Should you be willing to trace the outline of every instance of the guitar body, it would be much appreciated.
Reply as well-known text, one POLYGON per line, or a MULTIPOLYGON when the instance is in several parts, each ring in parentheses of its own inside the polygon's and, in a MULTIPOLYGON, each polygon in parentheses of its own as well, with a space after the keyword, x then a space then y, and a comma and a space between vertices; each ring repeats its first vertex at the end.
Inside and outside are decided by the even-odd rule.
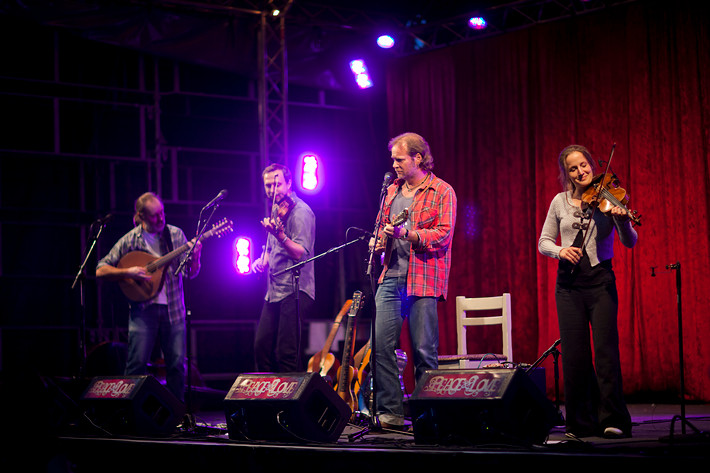
POLYGON ((350 408, 352 412, 356 411, 358 406, 357 395, 358 390, 357 383, 358 376, 357 375, 357 370, 351 366, 342 366, 338 368, 337 379, 339 379, 337 393, 347 404, 350 408))
POLYGON ((364 379, 367 373, 369 373, 369 365, 371 356, 371 352, 370 341, 355 355, 355 365, 357 368, 357 384, 360 389, 363 385, 364 379))
MULTIPOLYGON (((145 251, 133 251, 125 254, 117 264, 117 268, 128 268, 136 266, 144 267, 151 276, 150 280, 141 281, 130 278, 119 279, 119 286, 127 298, 135 302, 145 302, 155 297, 161 291, 164 280, 164 268, 173 260, 190 249, 190 245, 187 243, 161 257, 157 257, 145 251)), ((224 218, 200 237, 200 241, 215 236, 220 237, 224 234, 232 231, 232 222, 224 218)))
POLYGON ((330 380, 330 384, 333 385, 333 380, 338 378, 336 378, 339 367, 339 363, 333 354, 329 352, 323 356, 320 351, 312 356, 309 360, 307 368, 307 372, 318 372, 322 378, 326 378, 326 381, 330 380))
POLYGON ((333 354, 329 352, 340 325, 343 316, 348 313, 353 301, 347 300, 337 315, 325 344, 322 350, 316 353, 309 359, 307 367, 307 372, 318 372, 328 382, 333 386, 335 382, 339 365, 333 354))
MULTIPOLYGON (((151 274, 151 279, 143 281, 130 278, 119 280, 119 285, 124 294, 132 301, 137 302, 145 302, 155 297, 161 290, 163 283, 163 267, 154 270, 151 274)), ((151 254, 143 251, 132 251, 123 256, 116 267, 125 268, 136 266, 150 268, 150 263, 154 263, 159 258, 151 254)))

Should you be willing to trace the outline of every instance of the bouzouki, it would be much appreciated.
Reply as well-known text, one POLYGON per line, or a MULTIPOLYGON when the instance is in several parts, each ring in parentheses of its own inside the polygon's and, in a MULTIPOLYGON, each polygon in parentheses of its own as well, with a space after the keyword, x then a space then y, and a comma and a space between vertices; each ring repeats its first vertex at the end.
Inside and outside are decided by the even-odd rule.
MULTIPOLYGON (((137 280, 130 278, 119 279, 119 286, 127 298, 134 302, 145 302, 155 297, 160 291, 164 282, 164 268, 176 258, 189 250, 191 246, 187 243, 161 257, 157 257, 145 251, 132 251, 124 255, 118 263, 117 268, 127 268, 135 266, 143 266, 152 277, 148 280, 137 280)), ((200 237, 200 242, 215 235, 220 237, 224 234, 232 231, 232 222, 224 218, 200 237)))
POLYGON ((343 317, 349 310, 352 304, 353 300, 347 300, 337 315, 333 326, 322 350, 314 354, 309 360, 307 368, 307 372, 318 372, 322 377, 326 377, 333 369, 336 362, 334 355, 329 352, 334 339, 337 333, 343 317))
POLYGON ((348 405, 353 413, 355 412, 357 404, 357 372, 353 365, 354 345, 356 333, 357 316, 363 305, 362 291, 355 291, 350 308, 347 319, 346 333, 343 350, 341 365, 338 371, 338 380, 336 390, 338 394, 348 405))
MULTIPOLYGON (((386 272, 392 255, 392 250, 393 240, 383 233, 380 239, 380 245, 385 247, 382 261, 383 267, 383 272, 386 272)), ((394 218, 390 224, 394 226, 398 226, 401 225, 407 221, 409 217, 409 212, 407 208, 406 208, 401 212, 394 218)))

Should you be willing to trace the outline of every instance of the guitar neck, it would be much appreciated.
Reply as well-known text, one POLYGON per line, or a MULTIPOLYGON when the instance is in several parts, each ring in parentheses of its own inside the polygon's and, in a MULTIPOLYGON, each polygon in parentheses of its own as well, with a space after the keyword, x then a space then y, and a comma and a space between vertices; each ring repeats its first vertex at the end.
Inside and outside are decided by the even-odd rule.
MULTIPOLYGON (((146 268, 149 272, 155 271, 167 265, 171 262, 176 258, 190 249, 190 245, 186 243, 175 249, 163 256, 155 260, 147 265, 146 268)), ((210 237, 214 234, 214 228, 202 235, 199 239, 200 242, 210 237)))
POLYGON ((349 388, 348 378, 349 374, 354 350, 354 341, 356 321, 354 314, 349 314, 347 321, 347 330, 345 339, 341 364, 341 369, 339 382, 338 384, 340 392, 346 392, 349 388))
POLYGON ((341 310, 337 315, 333 326, 331 330, 324 346, 321 352, 322 359, 324 359, 327 354, 330 350, 334 339, 338 331, 342 318, 348 311, 352 303, 352 300, 348 300, 341 309, 341 310))
POLYGON ((176 258, 185 252, 189 249, 189 244, 184 244, 178 248, 155 260, 147 265, 146 269, 151 272, 159 269, 167 265, 171 262, 176 258))

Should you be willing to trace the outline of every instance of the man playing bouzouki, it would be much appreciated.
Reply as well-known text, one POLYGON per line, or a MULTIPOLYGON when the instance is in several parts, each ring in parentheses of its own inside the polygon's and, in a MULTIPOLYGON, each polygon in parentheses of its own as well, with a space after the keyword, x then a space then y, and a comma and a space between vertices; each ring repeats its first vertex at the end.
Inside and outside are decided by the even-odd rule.
POLYGON ((392 250, 379 279, 375 297, 376 313, 374 353, 375 364, 376 414, 381 427, 399 430, 404 428, 403 394, 401 389, 396 353, 404 319, 408 319, 415 371, 415 383, 419 381, 426 370, 438 368, 438 325, 437 302, 447 296, 457 199, 453 187, 432 173, 434 163, 429 145, 422 136, 412 133, 405 133, 392 139, 388 145, 397 179, 389 186, 379 215, 384 225, 373 244, 377 252, 387 250, 383 242, 391 242, 392 250))
POLYGON ((184 400, 185 373, 184 362, 185 355, 186 319, 183 284, 183 277, 194 278, 200 271, 201 242, 195 239, 189 243, 182 229, 165 223, 164 205, 156 194, 147 191, 135 201, 134 228, 119 239, 107 255, 97 263, 96 278, 114 281, 132 280, 138 283, 148 283, 152 276, 144 266, 121 267, 121 259, 127 254, 134 251, 143 251, 159 257, 185 244, 194 247, 189 259, 176 276, 175 272, 180 263, 179 257, 164 269, 160 289, 154 297, 146 301, 130 303, 128 327, 128 351, 125 370, 125 375, 142 375, 147 373, 147 367, 157 338, 165 360, 167 388, 180 400, 184 400))

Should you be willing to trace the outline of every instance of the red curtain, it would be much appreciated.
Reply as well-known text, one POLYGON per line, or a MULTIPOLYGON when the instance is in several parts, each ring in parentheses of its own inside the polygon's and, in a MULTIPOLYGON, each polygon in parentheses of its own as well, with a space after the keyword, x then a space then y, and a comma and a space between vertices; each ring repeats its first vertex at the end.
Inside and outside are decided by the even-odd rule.
MULTIPOLYGON (((680 393, 679 312, 682 316, 686 395, 691 399, 710 401, 710 320, 707 313, 710 302, 709 208, 710 200, 710 37, 708 8, 694 2, 637 2, 586 15, 398 59, 388 68, 387 87, 390 135, 412 130, 425 136, 432 146, 436 174, 453 185, 459 199, 448 300, 440 305, 440 354, 455 354, 455 295, 478 296, 512 293, 514 362, 533 363, 558 337, 554 292, 557 261, 538 254, 537 241, 551 199, 560 189, 557 179, 557 154, 570 143, 587 145, 596 160, 608 161, 613 143, 617 145, 610 165, 630 197, 628 207, 642 214, 638 245, 632 251, 616 243, 614 265, 620 297, 619 327, 626 394, 680 393), (666 267, 680 262, 680 270, 666 267)), ((546 363, 548 393, 553 393, 552 357, 546 363)), ((480 335, 482 344, 494 334, 480 335)), ((412 385, 409 371, 405 378, 412 385)))

